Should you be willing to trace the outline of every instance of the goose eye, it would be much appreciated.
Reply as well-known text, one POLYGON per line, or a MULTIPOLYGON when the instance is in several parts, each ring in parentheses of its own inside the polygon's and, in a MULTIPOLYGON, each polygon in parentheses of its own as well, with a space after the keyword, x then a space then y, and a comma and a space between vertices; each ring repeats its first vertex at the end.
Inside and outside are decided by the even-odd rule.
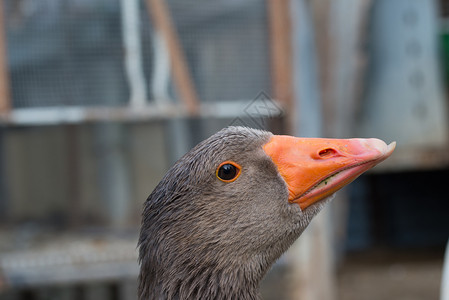
POLYGON ((235 180, 239 177, 241 170, 241 168, 237 163, 229 161, 225 161, 218 166, 216 173, 217 178, 225 182, 231 182, 235 180))

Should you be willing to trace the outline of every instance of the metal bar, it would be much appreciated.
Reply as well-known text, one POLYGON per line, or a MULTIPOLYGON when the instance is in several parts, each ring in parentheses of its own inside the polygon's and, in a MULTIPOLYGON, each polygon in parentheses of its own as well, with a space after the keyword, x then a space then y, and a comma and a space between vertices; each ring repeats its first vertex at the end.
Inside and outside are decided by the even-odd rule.
MULTIPOLYGON (((9 201, 9 197, 7 197, 7 189, 8 185, 7 178, 8 178, 6 168, 6 161, 7 159, 5 155, 5 147, 6 129, 0 127, 0 218, 3 220, 7 220, 8 209, 9 201)), ((0 280, 0 290, 1 288, 1 278, 0 280)))
POLYGON ((156 28, 161 34, 167 44, 175 85, 181 99, 187 107, 188 112, 192 115, 196 115, 199 111, 199 99, 193 83, 182 46, 180 43, 178 35, 174 27, 169 10, 164 0, 146 0, 148 13, 151 17, 156 28))
POLYGON ((12 106, 11 104, 10 91, 10 87, 9 83, 10 83, 8 67, 7 63, 6 38, 5 29, 4 6, 4 1, 0 1, 0 114, 9 112, 12 106))
MULTIPOLYGON (((7 126, 34 126, 69 124, 78 124, 102 121, 120 121, 139 122, 153 120, 164 120, 172 118, 185 118, 190 116, 189 112, 179 105, 173 105, 167 104, 162 106, 158 105, 150 104, 138 110, 127 107, 68 107, 20 108, 12 110, 7 116, 0 115, 0 125, 7 126)), ((225 101, 206 103, 201 104, 198 108, 198 116, 205 118, 227 118, 248 117, 245 108, 250 104, 252 100, 243 100, 239 101, 225 101)), ((275 115, 270 111, 260 111, 257 113, 252 113, 251 117, 263 117, 270 118, 279 117, 281 113, 279 110, 275 115)))
POLYGON ((66 140, 67 154, 66 158, 68 167, 70 171, 68 173, 68 194, 67 196, 69 204, 70 213, 68 222, 71 227, 76 228, 81 224, 81 207, 80 184, 80 155, 78 150, 79 146, 78 127, 72 124, 64 126, 66 140))
POLYGON ((126 74, 130 90, 130 103, 131 107, 140 107, 146 105, 147 95, 145 82, 145 78, 142 66, 141 37, 139 27, 140 23, 139 0, 121 0, 122 30, 122 34, 125 52, 125 62, 126 74))
POLYGON ((169 94, 170 78, 170 59, 166 44, 164 39, 158 31, 154 31, 154 36, 152 37, 152 41, 154 52, 154 59, 153 57, 154 64, 152 72, 150 87, 151 85, 151 97, 159 104, 167 104, 170 98, 169 94))
POLYGON ((131 190, 131 182, 129 174, 129 170, 124 147, 126 133, 126 129, 124 124, 117 122, 102 122, 94 124, 93 128, 95 143, 96 165, 98 182, 100 197, 105 208, 105 214, 109 225, 113 228, 122 228, 130 223, 131 203, 128 199, 132 199, 131 190))

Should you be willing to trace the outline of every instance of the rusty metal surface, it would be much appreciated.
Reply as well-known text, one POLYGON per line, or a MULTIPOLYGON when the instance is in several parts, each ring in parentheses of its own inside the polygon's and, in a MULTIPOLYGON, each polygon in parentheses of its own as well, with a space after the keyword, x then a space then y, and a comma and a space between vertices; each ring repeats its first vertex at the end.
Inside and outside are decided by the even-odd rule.
POLYGON ((405 145, 415 148, 416 152, 421 152, 420 148, 446 146, 449 142, 449 135, 448 104, 441 78, 441 62, 437 54, 439 50, 437 37, 439 29, 438 17, 436 13, 437 1, 403 0, 392 1, 380 0, 374 3, 370 28, 370 67, 367 77, 366 96, 363 103, 359 120, 357 136, 376 137, 389 141, 397 140, 398 145, 405 145))

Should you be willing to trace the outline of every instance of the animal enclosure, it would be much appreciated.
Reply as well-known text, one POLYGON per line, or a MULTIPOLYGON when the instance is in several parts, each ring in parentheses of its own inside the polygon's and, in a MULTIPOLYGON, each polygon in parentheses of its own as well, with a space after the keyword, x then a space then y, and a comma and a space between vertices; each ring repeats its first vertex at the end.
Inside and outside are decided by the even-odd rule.
POLYGON ((449 237, 445 185, 433 186, 448 180, 449 158, 448 78, 442 74, 449 74, 448 7, 446 1, 391 0, 311 0, 1 0, 0 35, 0 300, 44 299, 136 299, 137 253, 136 247, 142 204, 173 162, 202 140, 228 125, 241 125, 299 136, 354 137, 377 137, 387 141, 398 140, 397 150, 391 158, 341 192, 329 208, 319 216, 289 254, 282 257, 269 274, 261 289, 264 299, 361 299, 368 280, 379 282, 400 299, 410 299, 410 293, 436 296, 444 245, 449 237), (426 287, 412 281, 423 274, 433 279, 426 287), (412 285, 415 289, 404 291, 397 287, 412 285))

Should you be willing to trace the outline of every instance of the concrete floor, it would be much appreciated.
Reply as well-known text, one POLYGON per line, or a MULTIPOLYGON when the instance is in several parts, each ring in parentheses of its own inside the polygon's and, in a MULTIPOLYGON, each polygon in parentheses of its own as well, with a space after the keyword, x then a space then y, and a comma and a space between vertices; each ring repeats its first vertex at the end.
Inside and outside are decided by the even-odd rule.
MULTIPOLYGON (((338 268, 336 280, 337 291, 334 300, 438 300, 440 296, 440 287, 444 252, 440 249, 427 251, 400 251, 388 249, 346 254, 338 268)), ((277 264, 267 275, 261 285, 262 300, 276 300, 289 299, 287 288, 284 284, 288 281, 287 270, 288 266, 284 264, 277 264)))
MULTIPOLYGON (((423 251, 394 251, 390 249, 346 254, 339 267, 336 276, 337 289, 334 300, 438 300, 439 296, 443 259, 443 253, 442 249, 423 251)), ((287 264, 279 263, 267 275, 261 286, 262 300, 277 300, 288 299, 288 290, 286 286, 288 279, 287 264)), ((75 295, 77 286, 53 286, 33 291, 36 299, 81 299, 75 295), (61 297, 62 293, 66 296, 61 297)), ((107 283, 99 284, 91 288, 87 287, 84 291, 85 297, 82 299, 110 299, 109 296, 98 296, 99 291, 106 295, 110 287, 107 283)), ((20 291, 11 290, 6 293, 0 293, 0 300, 6 300, 29 299, 20 291)), ((117 299, 135 299, 135 284, 131 284, 125 289, 133 295, 132 297, 127 296, 117 299)))

